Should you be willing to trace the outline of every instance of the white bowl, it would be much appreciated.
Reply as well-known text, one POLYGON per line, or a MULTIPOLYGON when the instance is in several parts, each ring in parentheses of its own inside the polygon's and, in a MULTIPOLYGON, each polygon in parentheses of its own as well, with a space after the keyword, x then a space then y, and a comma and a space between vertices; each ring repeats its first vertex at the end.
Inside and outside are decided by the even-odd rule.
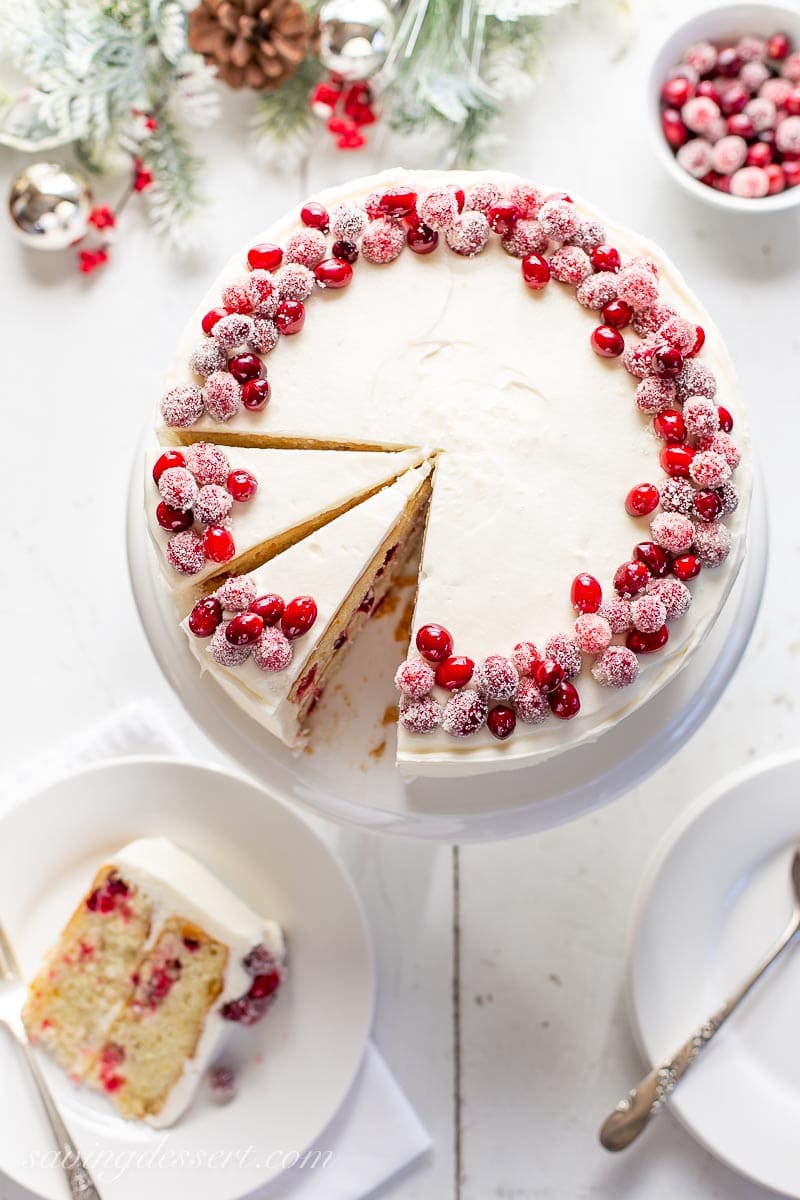
POLYGON ((652 64, 648 79, 648 119, 657 156, 667 172, 690 194, 718 208, 732 212, 758 214, 786 209, 800 205, 800 185, 760 199, 741 198, 718 191, 694 178, 680 167, 662 132, 660 120, 660 91, 671 70, 680 60, 685 50, 696 41, 707 40, 716 42, 728 39, 733 40, 747 33, 767 36, 778 31, 785 32, 800 49, 800 9, 765 3, 739 3, 708 9, 679 26, 662 45, 652 64))

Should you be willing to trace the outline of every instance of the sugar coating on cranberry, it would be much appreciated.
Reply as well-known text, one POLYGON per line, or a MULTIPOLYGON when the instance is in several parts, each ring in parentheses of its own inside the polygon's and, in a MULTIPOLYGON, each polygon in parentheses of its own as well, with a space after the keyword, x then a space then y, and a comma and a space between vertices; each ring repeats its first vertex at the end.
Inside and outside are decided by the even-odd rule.
POLYGON ((482 212, 465 209, 445 232, 445 238, 450 249, 463 257, 473 257, 484 249, 489 239, 490 229, 487 219, 482 212))
POLYGON ((534 643, 527 641, 516 644, 510 657, 513 666, 521 677, 531 676, 536 663, 541 660, 542 655, 534 643))
POLYGON ((613 597, 603 601, 597 613, 607 621, 613 634, 619 634, 628 632, 632 626, 630 607, 630 601, 621 597, 613 597))
POLYGON ((477 184, 465 197, 464 211, 476 211, 484 213, 491 207, 497 204, 502 198, 502 191, 496 184, 489 182, 477 184))
POLYGON ((691 322, 681 317, 677 314, 670 314, 659 326, 657 331, 662 341, 677 349, 683 354, 687 354, 692 351, 697 339, 697 326, 691 322))
POLYGON ((284 250, 284 262, 300 264, 310 269, 314 269, 327 255, 327 242, 323 233, 318 229, 306 227, 290 235, 286 242, 284 250))
POLYGON ((667 513, 679 513, 688 517, 693 511, 695 491, 687 479, 679 478, 671 478, 664 481, 660 487, 661 507, 667 513))
POLYGON ((659 302, 648 309, 635 312, 631 323, 635 331, 641 336, 659 332, 668 319, 678 315, 670 305, 659 302))
POLYGON ((291 642, 279 628, 274 626, 266 626, 253 647, 252 655, 254 664, 262 671, 270 673, 279 672, 287 668, 293 658, 293 647, 291 642))
POLYGON ((216 420, 223 422, 230 420, 241 409, 241 385, 229 371, 216 371, 206 381, 206 407, 210 415, 216 420))
POLYGON ((606 271, 601 271, 587 277, 579 286, 576 293, 576 298, 581 305, 594 311, 598 311, 605 307, 609 302, 617 298, 617 276, 614 272, 606 271))
POLYGON ((547 200, 538 211, 537 218, 548 237, 561 242, 568 240, 576 231, 580 222, 580 217, 575 208, 571 203, 561 200, 547 200))
POLYGON ((515 698, 515 708, 519 720, 526 724, 537 725, 545 721, 550 712, 546 696, 531 678, 521 678, 515 698))
POLYGON ((687 516, 674 512, 662 512, 653 519, 650 526, 652 538, 660 546, 671 553, 676 554, 682 553, 689 549, 692 544, 694 533, 694 526, 687 516))
POLYGON ((253 308, 253 316, 271 317, 276 309, 278 301, 278 296, 271 273, 261 269, 256 269, 250 273, 247 285, 253 308))
POLYGON ((191 471, 199 485, 215 484, 224 485, 230 470, 230 462, 222 449, 214 444, 203 442, 197 442, 187 447, 184 451, 187 468, 191 471))
POLYGON ((555 251, 549 259, 550 270, 554 278, 561 282, 577 286, 592 273, 592 266, 588 255, 582 250, 576 246, 566 245, 555 251))
POLYGON ((648 308, 655 304, 658 298, 658 282, 648 269, 638 266, 630 265, 622 268, 617 277, 617 293, 619 298, 624 300, 635 310, 640 311, 648 308))
POLYGON ((794 115, 783 118, 778 124, 775 133, 775 143, 778 150, 785 154, 800 154, 800 116, 794 115))
POLYGON ((306 265, 296 263, 288 263, 277 271, 274 277, 276 290, 281 300, 305 301, 312 294, 315 288, 315 278, 313 272, 306 265))
POLYGON ((269 354, 278 343, 279 335, 277 327, 272 319, 256 318, 253 322, 253 327, 249 342, 251 349, 259 354, 269 354))
POLYGON ((206 558, 202 539, 195 531, 187 530, 178 533, 169 540, 165 550, 165 558, 169 565, 175 570, 184 575, 195 575, 205 567, 206 558))
POLYGON ((664 607, 667 621, 676 619, 684 615, 690 606, 692 597, 689 588, 680 580, 672 578, 653 581, 649 588, 649 593, 657 597, 664 607))
POLYGON ((494 700, 509 700, 515 695, 519 681, 519 673, 510 659, 501 655, 489 655, 476 665, 473 678, 476 689, 481 696, 494 700))
POLYGON ((236 613, 246 611, 257 597, 257 591, 255 583, 248 576, 230 576, 214 593, 225 611, 236 613))
POLYGON ((700 450, 694 457, 689 466, 689 476, 700 488, 716 488, 729 480, 731 475, 731 468, 723 456, 712 450, 704 451, 700 450))
POLYGON ((549 238, 536 219, 523 219, 517 221, 513 229, 501 239, 502 248, 513 257, 522 258, 529 254, 543 254, 549 244, 549 238))
POLYGON ((637 385, 634 398, 636 406, 640 412, 655 415, 672 406, 675 402, 676 392, 674 381, 653 376, 648 376, 640 381, 637 385))
POLYGON ((712 98, 705 96, 696 96, 686 101, 681 108, 681 118, 688 129, 697 134, 704 134, 712 128, 721 115, 720 107, 712 98))
POLYGON ((576 620, 574 630, 574 636, 576 644, 582 653, 591 654, 599 654, 610 644, 612 636, 612 629, 608 620, 598 613, 583 613, 576 620))
POLYGON ((182 384, 169 389, 162 398, 160 404, 160 411, 166 425, 173 427, 188 427, 195 423, 203 413, 205 404, 204 394, 199 386, 192 384, 182 384))
POLYGON ((227 489, 215 484, 208 484, 199 489, 194 507, 195 515, 198 521, 206 525, 223 523, 230 512, 233 502, 233 498, 227 489))
POLYGON ((555 634, 545 644, 544 651, 546 659, 551 659, 559 664, 563 670, 566 679, 570 680, 580 673, 582 666, 582 660, 580 651, 576 642, 573 638, 565 634, 555 634))
POLYGON ((528 182, 520 182, 511 187, 508 197, 510 203, 514 204, 518 208, 523 219, 532 218, 536 216, 545 199, 545 194, 541 189, 528 182))
POLYGON ((406 696, 418 699, 428 694, 434 686, 435 678, 435 673, 432 667, 420 656, 414 655, 405 660, 397 669, 394 678, 395 686, 406 696))
POLYGON ((706 175, 711 168, 713 148, 711 143, 707 138, 697 137, 688 141, 677 149, 676 157, 678 164, 689 174, 693 177, 699 179, 706 175))
POLYGON ((601 656, 597 659, 592 668, 592 674, 595 680, 602 686, 614 688, 621 688, 629 686, 636 680, 639 670, 639 664, 638 659, 634 653, 626 647, 613 645, 607 648, 601 656))
POLYGON ((732 471, 740 464, 741 453, 738 447, 726 432, 718 432, 709 437, 703 437, 702 442, 698 441, 698 446, 700 450, 713 452, 721 456, 726 462, 732 471))
POLYGON ((252 317, 237 313, 230 313, 215 323, 211 336, 225 349, 230 350, 244 346, 248 343, 252 330, 252 317))
POLYGON ((225 667, 234 667, 241 666, 251 656, 252 644, 234 645, 227 640, 226 633, 228 623, 222 623, 215 631, 209 643, 209 652, 216 663, 225 667))
POLYGON ((695 526, 694 549, 703 567, 716 567, 722 564, 728 556, 731 545, 731 536, 727 527, 722 522, 711 522, 695 526))
POLYGON ((423 734, 431 732, 442 725, 443 715, 443 708, 435 699, 429 696, 416 699, 404 696, 401 701, 399 708, 399 723, 409 732, 417 734, 423 734))
POLYGON ((166 503, 172 508, 182 512, 187 512, 194 507, 198 494, 198 485, 192 473, 185 467, 171 467, 163 471, 159 478, 158 487, 159 492, 166 503))
POLYGON ((647 633, 654 633, 662 627, 666 620, 667 615, 665 606, 655 593, 648 593, 633 601, 631 605, 631 616, 633 625, 636 630, 647 633))
POLYGON ((485 724, 488 713, 487 701, 471 688, 453 694, 446 703, 442 717, 442 727, 447 734, 456 737, 466 737, 478 732, 485 724))
POLYGON ((417 212, 419 217, 429 228, 439 231, 447 229, 455 220, 459 213, 458 204, 455 192, 452 188, 442 187, 425 192, 420 195, 417 202, 417 212))
POLYGON ((650 375, 652 370, 654 353, 660 343, 654 335, 649 335, 638 342, 629 342, 622 357, 623 365, 628 372, 635 377, 642 379, 650 375))
POLYGON ((210 1091, 214 1103, 221 1106, 230 1103, 237 1095, 237 1082, 235 1073, 231 1067, 224 1065, 216 1065, 209 1071, 208 1082, 210 1091))
POLYGON ((343 240, 357 245, 366 229, 369 219, 363 206, 355 202, 345 201, 334 207, 330 214, 330 228, 334 239, 343 240))
POLYGON ((224 288, 222 294, 222 304, 229 312, 246 314, 251 311, 252 304, 248 287, 248 279, 242 278, 231 283, 224 288))
POLYGON ((589 254, 598 246, 606 242, 607 236, 604 226, 598 221, 589 219, 579 221, 578 226, 568 240, 568 243, 579 247, 589 254))
POLYGON ((768 173, 762 168, 757 166, 745 166, 736 171, 731 177, 730 188, 730 194, 741 198, 756 199, 768 195, 770 182, 768 173))
POLYGON ((683 416, 687 430, 691 435, 701 437, 714 435, 719 430, 719 418, 717 406, 705 397, 699 396, 687 400, 683 409, 683 416))
POLYGON ((675 381, 677 399, 682 403, 693 396, 703 396, 709 399, 713 399, 716 393, 716 378, 709 367, 695 359, 688 359, 684 364, 675 381))
POLYGON ((212 338, 207 338, 196 346, 189 356, 189 366, 194 373, 204 378, 215 371, 224 369, 227 363, 226 356, 220 344, 212 338))
POLYGON ((739 498, 737 490, 735 486, 732 482, 727 482, 717 489, 722 505, 722 515, 729 515, 737 510, 739 503, 739 498))

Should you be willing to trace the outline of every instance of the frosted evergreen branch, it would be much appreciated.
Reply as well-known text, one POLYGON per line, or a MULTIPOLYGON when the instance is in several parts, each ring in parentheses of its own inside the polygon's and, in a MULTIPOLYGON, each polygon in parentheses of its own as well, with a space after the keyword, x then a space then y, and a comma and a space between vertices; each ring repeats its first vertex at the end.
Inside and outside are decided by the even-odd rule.
POLYGON ((256 100, 256 109, 250 124, 256 156, 262 164, 271 168, 290 171, 296 168, 307 154, 321 125, 320 121, 311 110, 309 100, 311 91, 324 74, 324 69, 317 58, 307 58, 293 75, 278 89, 261 93, 256 100))
POLYGON ((199 214, 205 203, 205 197, 201 182, 202 160, 192 152, 185 134, 169 112, 165 110, 159 117, 157 129, 140 144, 139 154, 143 165, 153 173, 154 183, 143 193, 154 229, 182 253, 192 253, 197 247, 201 232, 199 214))

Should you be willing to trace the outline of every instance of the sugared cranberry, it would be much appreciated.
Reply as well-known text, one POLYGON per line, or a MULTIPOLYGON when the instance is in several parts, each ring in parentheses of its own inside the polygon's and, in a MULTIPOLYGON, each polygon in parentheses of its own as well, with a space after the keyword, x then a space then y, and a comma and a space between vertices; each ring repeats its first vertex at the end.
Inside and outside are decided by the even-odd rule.
POLYGON ((692 358, 696 356, 700 351, 705 343, 706 337, 704 328, 698 324, 696 327, 696 339, 694 345, 686 356, 692 358))
POLYGON ((791 160, 785 157, 782 163, 786 187, 794 187, 800 185, 800 159, 796 160, 791 160))
POLYGON ((672 149, 677 150, 689 140, 689 132, 681 117, 680 112, 676 109, 665 109, 661 115, 661 126, 665 139, 672 149))
POLYGON ((317 229, 324 233, 328 232, 330 223, 328 211, 324 206, 317 202, 309 201, 301 208, 300 217, 304 225, 311 228, 317 229))
POLYGON ((406 236, 407 243, 411 250, 417 254, 424 255, 431 253, 436 249, 439 239, 438 232, 421 222, 416 226, 409 229, 406 236))
POLYGON ((451 655, 439 663, 436 669, 435 676, 436 684, 448 690, 454 690, 466 686, 472 676, 474 669, 474 661, 465 656, 455 656, 451 655))
POLYGON ((387 190, 380 196, 379 205, 381 211, 389 216, 404 216, 412 212, 416 206, 417 194, 413 190, 398 187, 387 190))
POLYGON ((257 491, 258 481, 250 472, 244 469, 236 469, 228 475, 226 483, 227 489, 235 501, 242 503, 249 501, 257 491))
POLYGON ((562 720, 568 720, 576 716, 580 709, 580 701, 578 691, 572 683, 565 680, 560 683, 547 697, 550 708, 554 716, 562 720))
POLYGON ((661 451, 659 460, 662 467, 667 474, 674 478, 687 478, 689 474, 689 468, 695 453, 694 449, 686 445, 666 445, 661 451))
POLYGON ((334 258, 351 264, 355 263, 359 256, 359 251, 358 247, 355 243, 344 240, 339 240, 334 243, 331 249, 334 258))
POLYGON ((598 580, 589 573, 584 572, 577 575, 572 582, 570 596, 573 607, 580 613, 596 613, 602 601, 602 589, 598 580))
POLYGON ((177 450, 168 450, 161 454, 154 465, 152 474, 155 483, 158 484, 162 474, 169 469, 177 467, 183 467, 187 464, 183 453, 177 450))
POLYGON ((491 709, 487 716, 487 726, 492 734, 499 740, 505 740, 513 733, 516 725, 516 712, 508 705, 500 704, 491 709))
POLYGON ((228 365, 228 370, 239 383, 244 383, 260 376, 262 371, 262 362, 257 355, 250 353, 242 353, 230 359, 228 365))
POLYGON ((661 90, 661 100, 667 107, 680 108, 695 95, 695 87, 690 80, 680 75, 666 81, 661 90))
POLYGON ((545 659, 536 662, 533 669, 533 680, 542 692, 548 693, 552 692, 564 682, 565 674, 562 665, 553 659, 545 659))
POLYGON ((235 553, 235 545, 233 537, 229 530, 221 526, 212 525, 207 527, 203 534, 203 549, 208 559, 214 562, 222 563, 229 561, 235 553))
POLYGON ((305 307, 301 301, 290 299, 284 299, 279 305, 275 314, 274 321, 280 333, 286 335, 298 334, 303 327, 305 317, 305 307))
POLYGON ((685 582, 695 577, 700 573, 701 565, 697 556, 691 553, 687 553, 679 556, 673 559, 671 568, 674 576, 683 582, 685 582))
POLYGON ((662 345, 653 350, 652 361, 653 372, 662 378, 674 378, 680 373, 684 364, 683 355, 674 346, 662 345))
POLYGON ((266 378, 262 377, 248 378, 242 389, 241 397, 243 406, 250 411, 259 411, 264 409, 268 403, 271 396, 271 386, 266 378))
POLYGON ((794 116, 800 115, 800 87, 794 87, 785 100, 783 106, 787 113, 794 116))
POLYGON ((628 599, 644 590, 650 578, 649 572, 646 566, 642 561, 634 559, 622 564, 616 571, 613 578, 614 586, 619 596, 628 599))
POLYGON ((223 307, 220 307, 209 310, 202 319, 201 325, 204 332, 209 336, 218 321, 229 314, 227 309, 223 307))
POLYGON ((453 639, 449 632, 440 625, 431 623, 421 627, 416 636, 416 647, 423 656, 431 662, 440 663, 452 653, 453 645, 453 639))
POLYGON ((534 290, 540 290, 545 287, 551 277, 550 267, 545 258, 538 254, 533 253, 523 257, 521 265, 523 278, 528 287, 534 290))
POLYGON ((644 564, 652 577, 661 578, 668 574, 670 567, 670 559, 666 551, 652 541, 646 541, 637 544, 633 550, 633 556, 635 560, 644 564))
POLYGON ((489 207, 486 216, 491 229, 502 237, 512 233, 521 216, 520 210, 517 205, 507 202, 501 202, 489 207))
POLYGON ((337 290, 346 287, 353 278, 353 270, 348 262, 334 258, 329 258, 319 263, 314 270, 315 277, 318 285, 324 289, 337 290))
POLYGON ((717 410, 719 419, 720 430, 726 433, 730 433, 733 427, 733 418, 731 413, 723 406, 718 406, 717 410))
POLYGON ((636 653, 650 653, 658 650, 666 644, 669 636, 668 626, 664 625, 653 633, 644 633, 637 630, 631 630, 626 636, 625 643, 628 648, 636 653))
POLYGON ((717 58, 716 69, 717 73, 722 76, 728 78, 733 78, 737 76, 743 64, 741 57, 734 47, 725 47, 719 50, 717 58))
POLYGON ((177 533, 190 529, 194 521, 193 510, 183 511, 172 507, 162 500, 156 507, 156 518, 158 523, 162 528, 171 533, 177 533))
POLYGON ((617 329, 608 325, 599 325, 592 331, 590 339, 593 350, 601 357, 611 358, 618 357, 623 353, 625 346, 624 339, 617 329))
POLYGON ((283 599, 279 595, 272 593, 267 593, 256 598, 249 606, 249 611, 258 615, 262 620, 265 626, 274 626, 282 617, 285 607, 283 599))
POLYGON ((755 129, 752 121, 746 113, 740 112, 729 115, 726 125, 728 135, 743 137, 747 141, 755 135, 755 129))
POLYGON ((720 96, 719 90, 711 80, 701 80, 698 84, 696 90, 696 95, 706 97, 710 99, 719 106, 720 96))
POLYGON ((286 605, 281 620, 281 627, 285 636, 291 640, 298 638, 308 632, 316 621, 318 609, 313 597, 306 595, 302 595, 290 600, 286 605))
POLYGON ((643 483, 631 488, 625 500, 625 508, 629 515, 636 517, 648 516, 659 504, 660 496, 658 488, 649 483, 643 483))
POLYGON ((665 409, 654 417, 653 428, 657 437, 669 444, 680 444, 686 441, 687 433, 685 422, 682 412, 676 409, 665 409))
POLYGON ((619 329, 626 327, 630 322, 633 316, 633 309, 626 301, 618 299, 614 299, 604 306, 602 310, 602 316, 604 324, 619 329))
POLYGON ((194 606, 188 618, 188 626, 193 635, 199 638, 205 638, 210 637, 221 623, 223 615, 221 603, 215 596, 209 596, 198 601, 194 606))
POLYGON ((721 96, 720 105, 723 114, 726 116, 741 112, 750 99, 750 94, 746 88, 741 84, 737 82, 725 88, 721 96))
POLYGON ((268 243, 263 243, 254 246, 248 251, 247 260, 250 268, 270 271, 274 270, 282 264, 283 252, 280 246, 268 243))
POLYGON ((769 58, 780 61, 787 57, 790 51, 791 45, 789 38, 785 33, 779 32, 771 36, 768 42, 767 51, 769 58))
POLYGON ((694 500, 694 509, 699 519, 704 522, 714 521, 722 514, 723 506, 722 500, 716 492, 709 490, 701 490, 696 493, 694 500))
POLYGON ((264 627, 264 622, 257 613, 249 612, 239 613, 233 617, 225 629, 225 638, 232 646, 242 646, 254 644, 262 634, 264 627))
POLYGON ((620 269, 621 263, 621 257, 619 251, 612 245, 605 243, 600 243, 592 249, 590 256, 592 267, 596 272, 603 271, 616 272, 620 269))

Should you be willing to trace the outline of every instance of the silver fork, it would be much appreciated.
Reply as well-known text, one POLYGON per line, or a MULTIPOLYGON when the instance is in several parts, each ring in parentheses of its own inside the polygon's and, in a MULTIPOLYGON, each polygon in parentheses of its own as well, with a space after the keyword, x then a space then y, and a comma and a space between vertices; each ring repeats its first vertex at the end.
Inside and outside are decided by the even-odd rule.
POLYGON ((44 1078, 26 1033, 21 1016, 26 990, 21 970, 8 937, 0 922, 0 1024, 6 1028, 20 1047, 40 1097, 59 1151, 59 1157, 73 1200, 103 1200, 100 1195, 59 1112, 44 1078))

